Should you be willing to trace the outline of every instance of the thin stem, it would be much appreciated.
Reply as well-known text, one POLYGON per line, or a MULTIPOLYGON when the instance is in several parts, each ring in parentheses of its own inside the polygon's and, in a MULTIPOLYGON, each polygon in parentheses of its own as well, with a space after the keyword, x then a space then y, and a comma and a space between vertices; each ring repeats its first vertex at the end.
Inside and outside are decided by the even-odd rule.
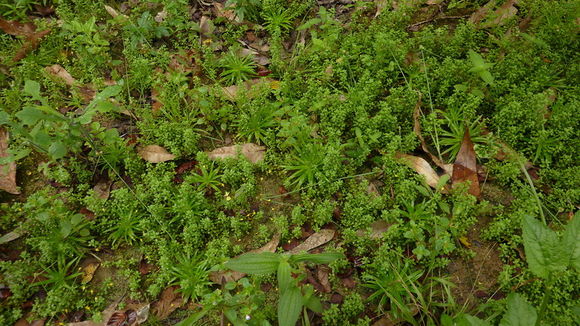
POLYGON ((547 225, 546 219, 543 210, 541 201, 530 176, 525 167, 524 163, 520 160, 519 159, 520 168, 524 174, 527 180, 531 187, 534 197, 535 198, 540 212, 540 216, 544 224, 547 225))
POLYGON ((553 275, 549 275, 547 282, 545 286, 545 293, 543 297, 542 302, 540 306, 537 320, 535 325, 537 326, 539 325, 541 320, 543 319, 547 305, 551 298, 552 291, 552 287, 554 280, 552 276, 553 275))

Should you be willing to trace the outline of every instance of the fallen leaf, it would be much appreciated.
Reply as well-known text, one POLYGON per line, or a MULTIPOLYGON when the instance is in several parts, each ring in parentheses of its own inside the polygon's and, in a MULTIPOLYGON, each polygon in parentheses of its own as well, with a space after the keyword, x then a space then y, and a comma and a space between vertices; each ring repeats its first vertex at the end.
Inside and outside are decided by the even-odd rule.
POLYGON ((14 325, 15 326, 41 326, 45 325, 45 319, 35 320, 31 322, 28 322, 29 314, 26 315, 28 316, 23 317, 17 321, 14 325))
POLYGON ((183 304, 183 299, 181 295, 178 291, 178 286, 172 286, 165 289, 162 293, 159 300, 153 306, 153 313, 159 320, 163 320, 170 316, 171 314, 183 304))
POLYGON ((100 180, 93 188, 94 191, 97 197, 104 200, 108 199, 110 194, 110 189, 113 182, 112 180, 104 179, 105 180, 100 180))
POLYGON ((331 288, 329 278, 330 269, 328 266, 324 265, 320 265, 318 268, 317 273, 317 277, 319 282, 323 289, 322 293, 323 292, 326 293, 330 293, 332 289, 331 288))
POLYGON ((96 271, 100 265, 100 263, 96 262, 86 265, 82 270, 83 274, 81 282, 84 284, 89 283, 93 278, 96 271))
POLYGON ((163 10, 157 13, 154 19, 157 23, 162 23, 168 15, 167 10, 166 12, 164 8, 163 10))
MULTIPOLYGON (((223 17, 231 21, 233 21, 236 19, 236 15, 234 11, 230 9, 226 9, 225 9, 224 5, 218 2, 214 2, 213 4, 214 8, 214 12, 217 17, 223 17)), ((228 6, 228 8, 231 8, 231 6, 228 6)))
POLYGON ((118 303, 118 301, 108 306, 101 314, 101 320, 103 321, 97 322, 90 320, 79 322, 68 323, 67 325, 70 326, 107 326, 107 322, 111 319, 112 315, 115 313, 116 309, 115 309, 118 303))
POLYGON ((106 326, 124 326, 128 324, 128 314, 124 311, 115 311, 107 321, 106 326))
MULTIPOLYGON (((371 229, 370 238, 375 239, 379 239, 381 238, 383 233, 387 231, 391 224, 390 224, 383 220, 379 220, 372 223, 371 223, 370 227, 371 229)), ((367 234, 367 230, 358 230, 356 234, 361 237, 366 235, 367 234)))
MULTIPOLYGON (((12 194, 20 194, 16 181, 16 162, 11 162, 4 165, 0 165, 0 189, 12 194)), ((0 126, 0 158, 4 158, 9 156, 8 148, 9 132, 4 128, 0 126)))
POLYGON ((294 254, 304 251, 306 252, 310 250, 320 246, 332 240, 335 235, 335 231, 331 229, 323 229, 313 234, 309 237, 302 243, 296 247, 289 251, 289 253, 294 254))
POLYGON ((466 248, 470 248, 471 246, 471 244, 466 236, 461 236, 460 238, 459 236, 459 240, 466 248))
POLYGON ((218 148, 208 153, 208 157, 213 160, 217 159, 230 158, 234 158, 238 156, 238 152, 252 163, 256 163, 260 162, 264 160, 265 152, 265 147, 252 143, 247 143, 240 145, 235 145, 218 148))
POLYGON ((258 90, 261 88, 254 88, 254 86, 258 85, 260 86, 265 85, 272 89, 279 89, 279 81, 274 80, 269 78, 255 78, 244 82, 240 85, 233 85, 226 87, 222 87, 221 89, 226 98, 231 101, 235 100, 237 96, 240 91, 246 91, 246 96, 250 99, 260 94, 258 90))
POLYGON ((476 197, 480 197, 480 188, 477 174, 476 155, 473 143, 470 136, 468 128, 466 128, 460 149, 453 167, 452 180, 452 186, 455 186, 466 181, 470 181, 470 184, 468 192, 476 197))
MULTIPOLYGON (((440 177, 437 173, 426 160, 420 157, 400 153, 396 153, 395 157, 401 159, 403 163, 404 163, 411 168, 424 177, 427 184, 433 188, 437 187, 440 181, 440 177)), ((442 189, 441 192, 446 194, 447 190, 446 189, 442 189)))
POLYGON ((75 78, 64 68, 60 65, 56 64, 51 66, 45 67, 45 71, 46 71, 50 74, 61 79, 69 86, 73 86, 76 82, 75 78))
POLYGON ((202 16, 200 19, 200 24, 199 22, 200 27, 200 31, 202 35, 211 35, 213 32, 215 28, 212 21, 211 20, 208 16, 202 16))
POLYGON ((478 24, 479 23, 486 17, 488 13, 495 5, 497 1, 495 0, 491 0, 483 6, 479 8, 472 14, 468 20, 470 22, 474 24, 478 24))
POLYGON ((145 160, 151 163, 158 163, 168 161, 175 159, 175 155, 171 154, 164 148, 160 146, 156 145, 149 145, 138 149, 138 155, 145 160))
MULTIPOLYGON (((236 281, 240 279, 247 274, 235 271, 218 271, 216 272, 211 272, 209 278, 214 283, 223 285, 224 284, 231 281, 236 281)), ((275 252, 275 251, 279 244, 280 238, 280 234, 278 233, 266 244, 259 248, 247 252, 250 253, 275 252)))
POLYGON ((242 56, 250 56, 253 60, 253 61, 259 65, 265 66, 269 64, 270 64, 270 59, 266 56, 261 54, 257 51, 250 49, 246 48, 242 48, 238 53, 242 56))
POLYGON ((20 36, 24 38, 24 41, 20 49, 18 50, 13 58, 13 61, 16 62, 20 60, 26 56, 28 52, 36 48, 38 45, 42 37, 43 37, 50 33, 50 30, 46 30, 38 32, 35 32, 37 28, 35 24, 31 22, 27 23, 21 23, 17 21, 11 21, 0 18, 0 29, 1 29, 8 34, 15 36, 20 36))
POLYGON ((518 9, 514 6, 519 1, 515 0, 508 0, 494 12, 491 16, 492 20, 483 24, 482 23, 482 27, 486 28, 504 25, 509 19, 517 15, 518 9))
POLYGON ((114 18, 118 17, 119 15, 119 13, 113 8, 107 5, 104 6, 105 9, 109 14, 110 15, 114 18))

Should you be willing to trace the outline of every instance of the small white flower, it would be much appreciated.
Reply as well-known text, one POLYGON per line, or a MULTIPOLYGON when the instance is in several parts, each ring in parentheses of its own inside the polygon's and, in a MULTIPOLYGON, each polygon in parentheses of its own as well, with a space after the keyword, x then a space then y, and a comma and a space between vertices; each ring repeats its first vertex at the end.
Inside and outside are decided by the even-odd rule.
POLYGON ((250 320, 251 319, 250 315, 246 315, 245 318, 246 320, 250 320))

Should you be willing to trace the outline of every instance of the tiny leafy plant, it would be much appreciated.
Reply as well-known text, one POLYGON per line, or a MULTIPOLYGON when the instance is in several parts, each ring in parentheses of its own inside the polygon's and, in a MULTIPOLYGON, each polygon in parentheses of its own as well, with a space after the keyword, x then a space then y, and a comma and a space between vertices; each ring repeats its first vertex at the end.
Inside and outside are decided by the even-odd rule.
POLYGON ((249 142, 256 142, 259 144, 265 143, 268 129, 275 127, 278 123, 277 118, 284 112, 279 107, 279 103, 275 103, 271 104, 261 105, 247 113, 244 113, 237 122, 238 131, 238 136, 245 139, 249 142))
POLYGON ((311 143, 297 149, 297 153, 291 154, 283 168, 292 174, 286 178, 286 184, 296 189, 298 189, 304 186, 313 186, 317 184, 322 167, 324 158, 325 157, 323 145, 318 143, 311 143))
POLYGON ((131 246, 140 236, 144 230, 141 224, 143 214, 139 213, 136 209, 132 209, 124 207, 117 210, 115 214, 119 216, 119 219, 112 227, 107 230, 107 232, 112 243, 112 248, 117 248, 121 242, 131 246))
POLYGON ((472 65, 472 68, 469 69, 469 72, 473 73, 480 77, 486 84, 492 85, 494 81, 493 75, 488 71, 493 65, 489 63, 486 63, 481 55, 473 50, 469 50, 468 54, 472 65))
POLYGON ((213 162, 211 162, 207 165, 203 163, 198 170, 200 171, 186 178, 188 182, 195 183, 198 185, 198 190, 207 190, 211 189, 214 191, 219 192, 219 187, 222 183, 221 182, 221 176, 219 173, 219 167, 215 167, 213 162))
POLYGON ((208 279, 209 273, 209 266, 206 260, 199 254, 185 254, 181 253, 177 257, 176 265, 172 267, 171 272, 172 278, 169 283, 172 285, 178 285, 181 293, 185 301, 195 301, 209 292, 209 285, 211 284, 208 279))
POLYGON ((223 69, 221 75, 222 79, 226 84, 231 85, 240 83, 247 80, 251 78, 255 75, 255 71, 256 65, 252 58, 246 55, 241 55, 237 53, 232 49, 218 62, 223 69))
POLYGON ((321 264, 327 264, 344 257, 344 255, 337 253, 309 254, 297 254, 291 255, 266 252, 262 253, 250 253, 244 254, 225 263, 225 267, 242 273, 262 275, 276 273, 277 277, 279 294, 278 309, 278 321, 280 326, 295 326, 299 318, 302 311, 307 308, 315 312, 322 313, 322 305, 320 301, 313 293, 312 288, 300 287, 292 274, 299 271, 291 266, 301 262, 307 262, 321 264))

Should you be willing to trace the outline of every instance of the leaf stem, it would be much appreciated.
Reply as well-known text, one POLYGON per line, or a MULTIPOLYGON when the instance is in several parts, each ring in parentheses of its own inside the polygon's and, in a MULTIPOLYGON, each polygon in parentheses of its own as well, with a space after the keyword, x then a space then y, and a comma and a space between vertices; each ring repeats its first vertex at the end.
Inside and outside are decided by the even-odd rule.
POLYGON ((541 320, 543 319, 547 305, 551 298, 552 291, 552 287, 554 280, 552 276, 552 274, 551 273, 548 277, 547 282, 545 286, 545 293, 543 297, 542 302, 539 309, 538 316, 537 320, 535 325, 538 326, 539 325, 541 320))
POLYGON ((530 176, 526 169, 524 164, 522 160, 519 160, 520 168, 524 174, 527 180, 530 185, 535 199, 536 199, 538 206, 540 214, 540 216, 545 226, 546 225, 547 227, 547 224, 545 216, 543 210, 541 201, 530 176))

